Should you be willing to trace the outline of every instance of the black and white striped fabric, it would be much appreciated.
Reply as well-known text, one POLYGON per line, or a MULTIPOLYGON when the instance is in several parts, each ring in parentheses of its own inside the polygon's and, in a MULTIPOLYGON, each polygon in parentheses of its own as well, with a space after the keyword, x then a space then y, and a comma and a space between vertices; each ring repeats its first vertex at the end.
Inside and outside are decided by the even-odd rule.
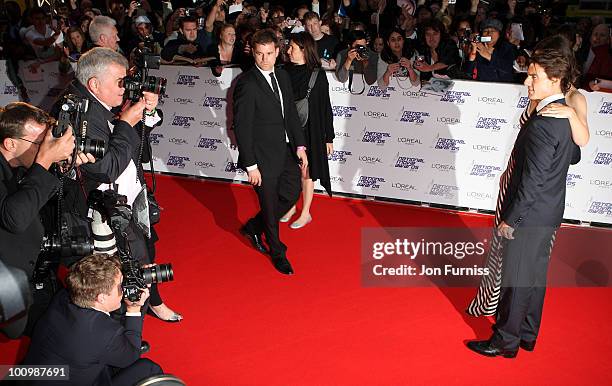
MULTIPOLYGON (((514 149, 511 154, 505 171, 500 178, 500 184, 496 207, 494 223, 494 228, 491 245, 485 266, 489 269, 489 275, 483 276, 476 295, 469 305, 466 311, 469 315, 475 316, 488 315, 495 315, 499 299, 502 275, 503 251, 503 238, 497 235, 496 229, 501 222, 501 210, 515 163, 514 154, 514 149)), ((527 106, 520 118, 520 125, 522 131, 530 116, 530 106, 527 106)), ((554 241, 555 235, 553 235, 551 246, 554 241)))

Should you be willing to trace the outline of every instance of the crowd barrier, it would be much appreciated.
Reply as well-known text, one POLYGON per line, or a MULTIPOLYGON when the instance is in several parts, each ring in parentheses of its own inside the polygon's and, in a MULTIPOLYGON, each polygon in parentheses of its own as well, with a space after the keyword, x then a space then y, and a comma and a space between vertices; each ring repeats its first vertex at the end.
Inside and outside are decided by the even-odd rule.
MULTIPOLYGON (((499 176, 505 169, 513 143, 519 129, 519 118, 528 102, 525 86, 519 85, 456 81, 448 91, 440 92, 411 87, 409 82, 395 79, 386 90, 366 85, 363 94, 355 95, 331 73, 327 72, 335 129, 334 153, 330 157, 331 188, 336 192, 484 210, 495 210, 499 176)), ((241 70, 225 69, 221 77, 213 76, 209 68, 164 66, 151 74, 168 78, 166 93, 159 106, 165 113, 164 123, 151 134, 155 171, 240 181, 246 181, 246 174, 236 166, 238 154, 231 130, 231 93, 233 81, 241 70)), ((567 194, 564 218, 578 221, 612 224, 612 94, 583 92, 587 99, 591 141, 582 150, 582 162, 570 167, 567 179, 567 194)), ((67 78, 59 76, 56 62, 42 66, 45 75, 42 80, 25 82, 33 103, 47 107, 67 78)), ((17 91, 5 77, 2 103, 17 99, 17 91)), ((356 76, 352 89, 360 91, 363 85, 356 76)))

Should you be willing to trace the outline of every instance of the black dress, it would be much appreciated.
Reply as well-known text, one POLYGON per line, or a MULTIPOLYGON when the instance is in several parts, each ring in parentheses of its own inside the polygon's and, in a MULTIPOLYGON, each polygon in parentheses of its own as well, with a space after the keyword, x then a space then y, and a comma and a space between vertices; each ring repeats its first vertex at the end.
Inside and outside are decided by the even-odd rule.
MULTIPOLYGON (((332 143, 335 136, 333 126, 333 116, 329 94, 329 86, 325 72, 326 71, 320 70, 315 83, 309 97, 309 113, 307 126, 305 130, 305 135, 309 165, 309 171, 310 177, 313 181, 320 180, 320 183, 331 197, 331 187, 327 153, 326 147, 326 143, 332 143)), ((296 100, 303 99, 306 95, 310 78, 312 71, 308 70, 307 65, 298 65, 292 64, 284 66, 290 77, 294 94, 296 100)))

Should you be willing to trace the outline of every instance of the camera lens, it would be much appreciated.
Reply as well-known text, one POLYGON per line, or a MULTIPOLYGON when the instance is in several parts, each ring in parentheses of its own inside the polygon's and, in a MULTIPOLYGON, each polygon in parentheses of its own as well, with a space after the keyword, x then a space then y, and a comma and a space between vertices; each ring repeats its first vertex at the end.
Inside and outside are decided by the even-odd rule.
POLYGON ((167 81, 165 78, 152 76, 148 76, 145 80, 143 87, 143 91, 151 92, 160 95, 165 93, 167 81))
POLYGON ((86 153, 90 153, 94 158, 99 159, 103 158, 105 153, 105 143, 103 140, 91 139, 87 138, 85 139, 77 138, 77 146, 81 152, 86 153))
POLYGON ((146 268, 142 268, 142 276, 147 284, 167 282, 173 280, 173 272, 171 264, 160 264, 150 267, 146 268))

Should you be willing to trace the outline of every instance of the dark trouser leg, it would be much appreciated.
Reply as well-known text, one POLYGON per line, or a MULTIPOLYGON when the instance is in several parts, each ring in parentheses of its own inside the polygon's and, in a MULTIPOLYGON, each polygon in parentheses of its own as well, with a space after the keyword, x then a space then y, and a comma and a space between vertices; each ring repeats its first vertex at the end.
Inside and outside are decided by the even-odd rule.
POLYGON ((151 360, 144 358, 140 358, 131 365, 118 371, 112 378, 112 382, 113 386, 121 386, 119 385, 131 386, 144 379, 154 375, 163 374, 163 372, 160 366, 151 360))
MULTIPOLYGON (((523 229, 519 228, 515 233, 515 240, 509 241, 505 249, 501 292, 493 338, 493 345, 506 350, 517 350, 523 329, 527 337, 537 333, 541 316, 544 295, 552 229, 537 228, 523 229)), ((528 340, 534 340, 534 336, 528 340)))

